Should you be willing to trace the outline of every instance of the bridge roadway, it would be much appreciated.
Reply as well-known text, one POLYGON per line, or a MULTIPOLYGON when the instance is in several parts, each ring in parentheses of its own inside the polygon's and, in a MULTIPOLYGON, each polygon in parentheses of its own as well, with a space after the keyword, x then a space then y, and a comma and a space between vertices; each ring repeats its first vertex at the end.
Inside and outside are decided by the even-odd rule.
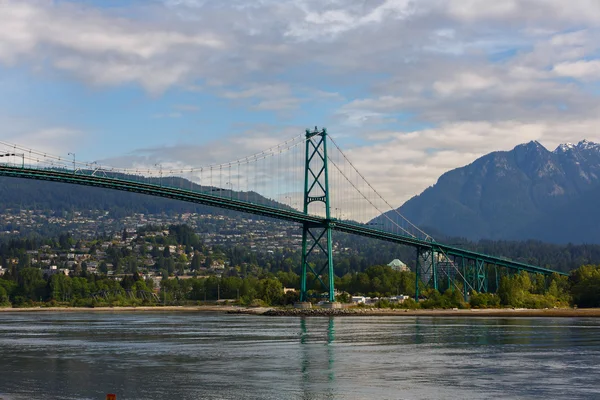
POLYGON ((228 209, 299 223, 308 223, 322 226, 329 223, 333 230, 415 247, 425 250, 442 251, 448 256, 463 257, 469 260, 480 260, 486 263, 516 270, 522 270, 532 273, 569 275, 562 272, 510 260, 500 257, 492 256, 439 243, 420 239, 409 236, 391 233, 371 228, 360 224, 334 219, 328 221, 320 216, 308 215, 293 209, 280 209, 273 207, 210 194, 177 188, 110 177, 96 176, 84 172, 76 173, 51 169, 41 169, 0 165, 0 176, 59 182, 132 192, 173 199, 228 209))

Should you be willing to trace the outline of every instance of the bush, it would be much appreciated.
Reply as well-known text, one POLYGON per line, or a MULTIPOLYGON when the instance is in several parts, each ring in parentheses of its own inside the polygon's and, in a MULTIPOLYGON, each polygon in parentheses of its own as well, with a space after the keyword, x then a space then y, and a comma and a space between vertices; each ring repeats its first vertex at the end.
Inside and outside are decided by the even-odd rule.
POLYGON ((553 296, 547 295, 529 294, 525 296, 521 307, 535 309, 549 308, 553 308, 556 304, 556 300, 553 296))
POLYGON ((420 308, 420 303, 417 303, 413 298, 409 298, 400 303, 399 306, 400 308, 407 309, 416 309, 420 308))
POLYGON ((389 300, 385 299, 380 299, 375 303, 375 307, 378 308, 393 308, 393 305, 389 300))
POLYGON ((496 308, 500 307, 500 297, 494 294, 488 293, 478 293, 474 291, 472 292, 469 303, 473 308, 483 308, 481 309, 490 308, 496 308))
POLYGON ((351 302, 351 298, 349 294, 346 292, 342 292, 342 293, 336 296, 336 301, 343 303, 349 303, 351 302))
POLYGON ((431 290, 426 293, 427 299, 419 303, 420 307, 426 309, 440 308, 444 309, 453 308, 465 308, 468 306, 463 302, 463 298, 461 293, 457 291, 453 291, 449 289, 442 295, 436 290, 431 290))
POLYGON ((260 299, 254 299, 249 305, 249 307, 265 307, 267 306, 266 302, 260 299))
POLYGON ((10 300, 9 302, 9 297, 6 290, 3 286, 0 286, 0 307, 6 307, 11 305, 10 300))

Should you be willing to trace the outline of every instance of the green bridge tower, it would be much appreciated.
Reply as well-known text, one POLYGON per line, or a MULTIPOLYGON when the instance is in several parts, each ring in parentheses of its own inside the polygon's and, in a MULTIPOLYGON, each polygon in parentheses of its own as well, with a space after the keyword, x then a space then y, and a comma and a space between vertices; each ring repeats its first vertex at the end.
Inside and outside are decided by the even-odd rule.
POLYGON ((324 207, 325 221, 320 223, 303 222, 301 270, 301 281, 300 302, 307 302, 307 276, 309 272, 315 275, 313 279, 320 282, 324 288, 328 290, 328 302, 335 302, 334 285, 334 275, 332 253, 332 228, 333 224, 330 213, 330 204, 327 147, 327 134, 326 129, 318 130, 316 126, 314 131, 306 130, 306 143, 305 176, 303 212, 308 214, 311 203, 321 203, 320 206, 316 204, 312 207, 324 207), (320 253, 325 257, 318 260, 318 264, 311 262, 320 253), (323 272, 327 273, 327 284, 323 280, 323 272))

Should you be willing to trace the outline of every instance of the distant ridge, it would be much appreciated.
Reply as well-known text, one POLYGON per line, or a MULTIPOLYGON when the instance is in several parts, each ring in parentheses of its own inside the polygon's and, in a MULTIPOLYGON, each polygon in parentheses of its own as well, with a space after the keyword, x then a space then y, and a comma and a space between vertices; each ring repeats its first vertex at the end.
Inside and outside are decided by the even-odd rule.
MULTIPOLYGON (((8 209, 24 209, 51 210, 55 212, 68 211, 102 210, 111 212, 112 217, 118 218, 136 213, 153 214, 177 214, 187 212, 194 212, 204 214, 231 215, 237 212, 197 204, 127 192, 61 183, 49 182, 15 178, 0 177, 0 213, 8 209)), ((288 207, 253 192, 244 192, 242 196, 252 202, 277 206, 283 208, 288 207)), ((183 180, 182 187, 200 190, 199 186, 183 178, 177 178, 183 180)), ((230 197, 228 189, 221 189, 224 196, 230 197)), ((231 195, 235 198, 238 192, 233 191, 231 195)), ((220 189, 214 188, 215 193, 220 189)), ((205 192, 207 187, 202 187, 205 192)))

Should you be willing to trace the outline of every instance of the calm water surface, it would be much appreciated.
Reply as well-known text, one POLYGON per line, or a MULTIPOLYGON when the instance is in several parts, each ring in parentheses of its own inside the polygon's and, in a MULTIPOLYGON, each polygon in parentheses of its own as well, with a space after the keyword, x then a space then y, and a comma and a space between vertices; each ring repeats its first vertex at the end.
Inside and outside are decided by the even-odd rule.
POLYGON ((270 317, 200 313, 0 313, 0 399, 104 399, 106 393, 116 393, 118 400, 137 399, 506 399, 600 399, 600 321, 596 319, 504 318, 366 317, 323 318, 270 317))

